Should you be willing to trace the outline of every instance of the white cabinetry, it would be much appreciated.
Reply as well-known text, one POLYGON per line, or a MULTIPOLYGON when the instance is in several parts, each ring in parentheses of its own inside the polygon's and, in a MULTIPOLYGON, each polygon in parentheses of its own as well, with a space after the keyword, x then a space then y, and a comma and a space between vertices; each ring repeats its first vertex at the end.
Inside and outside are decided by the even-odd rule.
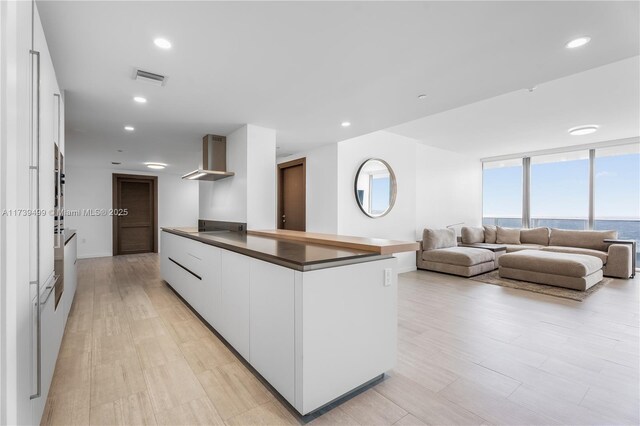
POLYGON ((55 195, 54 144, 60 143, 58 134, 63 135, 63 131, 61 117, 63 105, 56 95, 61 95, 58 85, 55 72, 39 16, 36 12, 34 32, 34 50, 39 52, 39 74, 33 77, 39 79, 34 95, 34 109, 39 104, 39 108, 34 117, 37 121, 38 128, 34 130, 39 137, 39 181, 39 208, 48 213, 39 217, 39 258, 40 280, 41 286, 52 277, 54 272, 54 216, 49 213, 54 209, 55 195))
POLYGON ((74 298, 77 287, 77 236, 75 235, 65 244, 64 253, 64 291, 63 295, 65 322, 69 314, 74 298))
POLYGON ((294 355, 294 270, 251 258, 250 282, 250 363, 284 398, 293 403, 295 394, 294 355))
POLYGON ((221 292, 220 320, 216 328, 222 335, 246 360, 250 360, 250 334, 249 330, 250 316, 250 306, 249 302, 250 288, 250 264, 251 258, 226 250, 222 250, 221 259, 221 276, 220 280, 221 292))
MULTIPOLYGON (((40 420, 43 412, 52 380, 57 358, 63 335, 65 323, 65 315, 61 303, 55 310, 55 292, 47 289, 42 296, 40 307, 41 315, 41 396, 32 400, 32 419, 40 420)), ((35 314, 36 299, 32 300, 34 316, 33 321, 36 321, 35 314)), ((47 285, 53 285, 53 279, 47 285)), ((34 347, 36 343, 34 340, 34 347)))
POLYGON ((300 413, 307 414, 344 395, 393 368, 396 360, 397 318, 397 279, 395 258, 386 258, 349 265, 339 265, 322 269, 302 272, 162 231, 162 277, 246 360, 300 413), (385 283, 385 274, 390 270, 392 279, 385 283))
MULTIPOLYGON (((51 213, 55 205, 55 177, 54 154, 56 144, 63 150, 62 138, 64 134, 63 105, 61 94, 37 8, 34 13, 33 44, 35 63, 40 66, 34 67, 33 96, 34 140, 32 150, 34 157, 30 159, 30 165, 38 165, 37 169, 32 169, 31 206, 45 212, 45 214, 34 217, 30 224, 30 259, 39 259, 38 263, 31 266, 32 280, 36 280, 34 271, 38 271, 39 290, 32 286, 32 351, 31 388, 33 392, 37 387, 38 367, 40 373, 40 396, 31 400, 31 421, 39 425, 50 387, 63 334, 68 311, 65 300, 66 288, 56 308, 55 303, 55 290, 50 292, 50 287, 55 283, 54 272, 54 217, 51 213), (38 308, 40 312, 40 343, 36 338, 38 308), (41 293, 40 307, 36 301, 36 290, 41 293), (40 352, 40 365, 38 366, 37 356, 40 352), (36 172, 39 178, 35 180, 36 172)), ((68 292, 67 296, 73 296, 72 292, 68 292)))

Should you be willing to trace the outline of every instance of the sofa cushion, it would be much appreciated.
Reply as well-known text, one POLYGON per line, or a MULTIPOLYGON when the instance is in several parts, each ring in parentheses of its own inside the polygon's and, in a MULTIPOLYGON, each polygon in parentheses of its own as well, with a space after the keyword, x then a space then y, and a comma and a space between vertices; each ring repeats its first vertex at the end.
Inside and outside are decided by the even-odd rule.
POLYGON ((490 225, 485 225, 484 227, 483 225, 484 231, 484 242, 490 244, 494 244, 496 243, 497 235, 497 231, 496 226, 490 225))
POLYGON ((508 253, 525 250, 539 250, 546 246, 544 246, 535 244, 503 244, 506 248, 507 253, 508 253))
POLYGON ((480 227, 462 227, 461 231, 461 235, 462 243, 466 244, 483 243, 485 238, 484 232, 484 228, 480 227))
POLYGON ((497 225, 497 233, 496 244, 521 244, 520 237, 520 229, 508 228, 504 228, 497 225))
POLYGON ((429 250, 453 247, 457 246, 457 240, 455 230, 451 229, 431 229, 425 228, 423 232, 423 250, 429 250))
POLYGON ((492 251, 478 248, 460 247, 453 247, 426 251, 422 252, 422 259, 426 261, 442 263, 463 266, 472 266, 487 262, 491 262, 495 259, 495 255, 492 251))
POLYGON ((520 242, 523 244, 534 244, 546 246, 549 245, 549 237, 550 229, 546 227, 538 227, 540 228, 525 229, 521 229, 520 234, 520 242))
POLYGON ((546 247, 543 247, 542 250, 551 252, 568 253, 581 254, 594 256, 599 258, 605 265, 607 262, 608 254, 602 251, 597 250, 574 247, 550 246, 546 247))
POLYGON ((603 251, 607 251, 609 244, 602 241, 605 239, 616 239, 618 235, 618 231, 585 231, 563 230, 551 228, 549 246, 575 247, 591 249, 603 251))
POLYGON ((598 258, 594 256, 579 254, 559 253, 540 250, 524 250, 513 253, 508 253, 499 257, 499 262, 500 268, 507 268, 538 272, 542 272, 546 274, 558 275, 574 277, 585 277, 601 269, 604 263, 598 258))

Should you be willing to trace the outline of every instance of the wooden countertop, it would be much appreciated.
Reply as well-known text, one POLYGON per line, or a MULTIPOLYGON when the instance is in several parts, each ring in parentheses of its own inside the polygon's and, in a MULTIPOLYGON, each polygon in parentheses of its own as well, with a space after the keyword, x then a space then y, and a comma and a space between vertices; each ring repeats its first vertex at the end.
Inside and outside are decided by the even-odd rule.
POLYGON ((387 255, 395 253, 415 251, 419 250, 419 243, 374 238, 347 236, 286 230, 251 230, 246 232, 251 235, 273 238, 281 240, 290 240, 308 243, 327 245, 355 250, 361 250, 387 255))

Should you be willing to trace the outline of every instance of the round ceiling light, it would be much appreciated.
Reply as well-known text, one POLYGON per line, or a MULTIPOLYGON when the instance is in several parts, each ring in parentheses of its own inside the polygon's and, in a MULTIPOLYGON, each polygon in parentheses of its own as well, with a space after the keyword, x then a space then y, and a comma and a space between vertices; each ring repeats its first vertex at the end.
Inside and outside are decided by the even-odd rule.
POLYGON ((171 46, 171 42, 166 39, 162 38, 157 38, 155 39, 154 40, 154 44, 158 47, 164 49, 170 49, 172 45, 171 46))
POLYGON ((132 132, 136 129, 132 126, 126 126, 125 125, 124 130, 130 132, 132 132))
POLYGON ((344 127, 348 127, 352 124, 350 123, 351 122, 345 121, 341 123, 341 126, 344 127))
POLYGON ((153 169, 164 169, 167 165, 168 164, 151 162, 147 162, 145 163, 144 163, 148 168, 153 169))
POLYGON ((591 134, 597 131, 599 127, 598 125, 584 125, 586 126, 582 126, 574 127, 568 130, 569 135, 578 136, 591 134))
POLYGON ((135 102, 140 103, 146 103, 147 101, 147 99, 143 97, 139 96, 135 96, 133 99, 135 102))
POLYGON ((591 38, 588 36, 583 36, 572 40, 566 43, 566 48, 572 49, 580 47, 585 45, 591 41, 591 38))

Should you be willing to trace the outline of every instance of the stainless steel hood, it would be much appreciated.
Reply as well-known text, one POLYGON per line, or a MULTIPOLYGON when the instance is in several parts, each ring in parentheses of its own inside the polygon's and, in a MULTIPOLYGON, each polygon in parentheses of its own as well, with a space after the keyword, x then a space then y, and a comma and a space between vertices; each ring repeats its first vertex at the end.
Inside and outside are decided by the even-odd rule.
POLYGON ((226 137, 215 135, 206 135, 203 137, 202 156, 202 160, 201 167, 193 171, 182 176, 182 179, 213 181, 233 176, 235 173, 226 171, 226 137))

